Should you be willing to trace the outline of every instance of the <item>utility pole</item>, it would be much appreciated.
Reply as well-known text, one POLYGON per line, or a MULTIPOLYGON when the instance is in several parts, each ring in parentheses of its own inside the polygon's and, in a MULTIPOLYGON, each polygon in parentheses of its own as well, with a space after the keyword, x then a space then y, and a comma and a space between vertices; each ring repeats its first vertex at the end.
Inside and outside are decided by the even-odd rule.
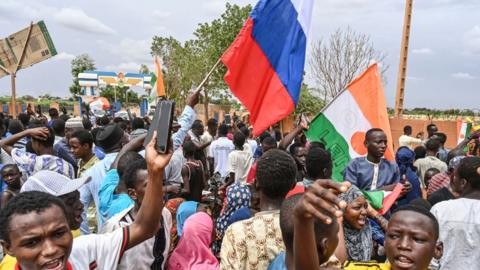
POLYGON ((396 91, 395 114, 395 118, 401 118, 403 114, 404 106, 404 102, 405 86, 407 66, 408 55, 409 41, 410 37, 411 21, 413 5, 413 0, 406 0, 406 5, 405 10, 403 32, 400 53, 400 60, 398 76, 397 81, 396 91))

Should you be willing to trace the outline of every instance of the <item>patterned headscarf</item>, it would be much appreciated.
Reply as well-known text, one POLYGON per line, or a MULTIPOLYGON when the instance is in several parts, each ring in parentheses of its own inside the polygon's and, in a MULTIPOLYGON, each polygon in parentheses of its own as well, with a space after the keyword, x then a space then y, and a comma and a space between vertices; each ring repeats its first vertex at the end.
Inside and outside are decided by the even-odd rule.
MULTIPOLYGON (((369 222, 366 223, 360 231, 352 227, 344 218, 343 222, 345 239, 346 247, 349 261, 370 261, 371 256, 373 247, 372 240, 372 231, 369 222)), ((351 186, 348 191, 340 195, 340 198, 349 204, 359 197, 365 196, 356 186, 351 186)))
POLYGON ((227 228, 227 223, 231 215, 237 210, 243 207, 250 207, 251 193, 249 186, 237 183, 229 187, 226 197, 226 204, 225 208, 223 212, 217 220, 216 225, 217 237, 221 239, 223 236, 227 228))

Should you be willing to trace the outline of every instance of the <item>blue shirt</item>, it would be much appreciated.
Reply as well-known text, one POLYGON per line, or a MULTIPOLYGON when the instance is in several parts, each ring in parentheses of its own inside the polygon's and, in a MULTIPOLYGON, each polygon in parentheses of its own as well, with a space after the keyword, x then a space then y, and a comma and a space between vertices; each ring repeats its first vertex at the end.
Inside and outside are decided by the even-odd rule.
POLYGON ((109 219, 116 214, 121 212, 129 207, 134 204, 133 200, 126 194, 114 194, 120 179, 118 173, 117 169, 112 169, 108 171, 102 183, 101 184, 98 196, 99 196, 99 207, 100 213, 105 220, 109 219))
POLYGON ((101 231, 103 224, 106 220, 100 213, 99 206, 99 192, 101 184, 110 168, 118 153, 110 153, 106 154, 104 159, 100 161, 91 168, 85 171, 82 175, 82 177, 91 177, 90 181, 79 189, 80 193, 80 199, 84 206, 84 211, 82 215, 83 221, 80 229, 81 229, 82 234, 87 234, 89 233, 87 216, 86 213, 89 206, 92 201, 92 199, 95 204, 97 217, 98 230, 101 231))
POLYGON ((76 172, 78 168, 78 162, 77 160, 74 156, 65 138, 64 138, 58 142, 54 145, 54 149, 58 157, 59 157, 70 163, 74 168, 76 172))
POLYGON ((285 252, 282 252, 277 255, 277 256, 270 264, 267 270, 288 270, 285 262, 286 254, 285 252))
POLYGON ((172 134, 173 145, 173 149, 174 151, 180 147, 182 145, 185 138, 193 123, 196 119, 196 114, 193 108, 187 105, 178 119, 178 123, 180 126, 180 128, 176 133, 172 134))
POLYGON ((359 189, 369 191, 373 190, 377 190, 384 186, 394 184, 400 182, 400 174, 398 166, 395 163, 382 158, 379 164, 374 164, 368 161, 366 157, 360 157, 351 160, 345 170, 344 175, 344 180, 350 182, 359 188, 359 189), (376 185, 372 188, 373 183, 375 174, 375 167, 379 168, 378 169, 377 179, 376 185))

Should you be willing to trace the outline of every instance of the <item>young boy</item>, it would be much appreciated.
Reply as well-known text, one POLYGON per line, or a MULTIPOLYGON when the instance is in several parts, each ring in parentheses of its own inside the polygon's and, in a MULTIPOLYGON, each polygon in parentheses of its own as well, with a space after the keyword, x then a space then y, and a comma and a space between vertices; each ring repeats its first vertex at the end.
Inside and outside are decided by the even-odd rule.
MULTIPOLYGON (((167 258, 170 245, 170 232, 172 225, 172 217, 167 208, 162 208, 161 226, 155 236, 143 242, 137 246, 127 251, 118 265, 117 270, 130 269, 144 270, 157 269, 163 269, 167 258)), ((145 194, 145 187, 147 183, 147 162, 142 158, 136 160, 128 165, 127 169, 122 173, 121 184, 127 188, 128 195, 134 204, 114 216, 106 222, 103 228, 103 233, 110 233, 121 227, 127 227, 133 223, 143 202, 145 194)))
POLYGON ((235 132, 233 140, 235 146, 235 150, 231 152, 228 156, 228 170, 230 174, 227 186, 235 182, 236 183, 245 184, 247 179, 248 174, 253 163, 253 156, 250 150, 244 148, 245 142, 245 138, 244 134, 240 132, 235 132))
MULTIPOLYGON (((295 207, 304 195, 302 194, 297 194, 290 197, 283 202, 280 212, 280 225, 282 233, 282 237, 286 248, 286 252, 282 252, 273 260, 268 269, 269 270, 290 270, 295 269, 294 260, 294 251, 293 247, 294 237, 294 224, 292 217, 294 214, 295 207)), ((320 264, 324 264, 334 252, 339 240, 337 234, 339 229, 339 225, 335 219, 332 219, 332 224, 326 224, 317 220, 314 221, 315 238, 317 245, 317 251, 320 264)), ((322 212, 332 218, 329 214, 324 211, 322 212)))
POLYGON ((188 201, 193 201, 200 202, 202 197, 202 192, 205 186, 205 178, 204 167, 201 161, 195 158, 195 154, 198 149, 193 141, 186 141, 183 145, 183 154, 186 160, 185 164, 182 165, 181 173, 183 181, 183 185, 182 196, 188 201))
POLYGON ((3 192, 1 202, 1 207, 3 208, 7 204, 9 200, 16 196, 19 192, 21 187, 21 180, 20 182, 21 174, 19 168, 14 164, 7 164, 2 168, 0 172, 3 180, 7 185, 7 187, 3 192))
POLYGON ((146 148, 146 156, 148 172, 147 185, 142 205, 137 213, 135 221, 128 227, 120 228, 109 234, 80 236, 73 240, 68 222, 64 203, 53 195, 35 192, 25 192, 14 198, 0 213, 0 241, 6 253, 18 259, 17 269, 56 269, 60 270, 73 269, 116 269, 125 251, 154 236, 159 226, 163 205, 163 172, 171 157, 171 151, 163 156, 155 151, 156 134, 146 148))
POLYGON ((226 231, 223 239, 220 257, 221 257, 221 269, 263 270, 268 268, 273 259, 281 252, 285 250, 280 227, 280 208, 283 201, 288 192, 295 186, 295 177, 297 170, 295 163, 292 157, 284 151, 273 149, 262 155, 258 163, 256 174, 256 179, 254 184, 260 199, 260 211, 252 218, 235 223, 228 227, 226 231))
MULTIPOLYGON (((439 226, 434 216, 426 209, 418 206, 408 205, 397 210, 393 215, 388 225, 385 242, 385 247, 388 260, 391 264, 365 263, 346 263, 343 269, 382 269, 405 270, 426 270, 433 257, 437 259, 442 256, 443 246, 441 242, 437 242, 439 235, 439 226)), ((316 251, 317 245, 314 234, 313 220, 316 218, 328 224, 332 223, 333 219, 321 211, 325 211, 338 217, 343 213, 339 210, 345 207, 346 203, 338 198, 337 194, 345 192, 348 185, 340 184, 327 180, 321 180, 312 185, 295 209, 294 222, 294 260, 296 269, 329 269, 320 267, 320 260, 316 251)))

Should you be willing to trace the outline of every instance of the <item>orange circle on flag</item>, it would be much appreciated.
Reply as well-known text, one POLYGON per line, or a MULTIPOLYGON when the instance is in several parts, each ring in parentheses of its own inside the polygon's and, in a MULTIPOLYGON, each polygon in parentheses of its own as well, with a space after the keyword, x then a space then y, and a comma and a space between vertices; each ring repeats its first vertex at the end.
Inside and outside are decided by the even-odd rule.
POLYGON ((358 131, 353 134, 351 138, 350 143, 352 147, 355 152, 362 156, 367 154, 368 151, 364 144, 365 136, 365 132, 362 132, 358 131))

